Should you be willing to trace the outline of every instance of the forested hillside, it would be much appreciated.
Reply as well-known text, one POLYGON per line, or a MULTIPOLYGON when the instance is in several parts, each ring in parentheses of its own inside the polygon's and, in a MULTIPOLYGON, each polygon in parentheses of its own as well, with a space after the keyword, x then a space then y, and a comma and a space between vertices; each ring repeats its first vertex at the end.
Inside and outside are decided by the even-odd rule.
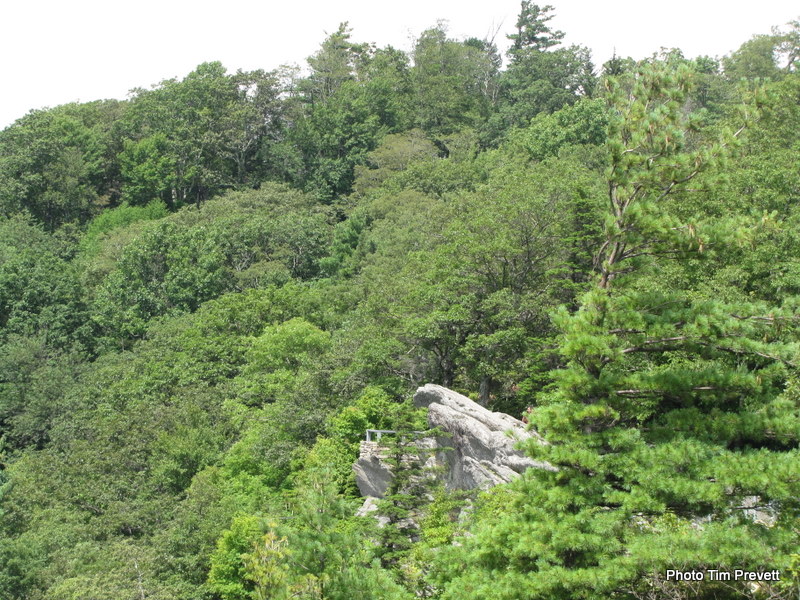
POLYGON ((0 132, 0 599, 53 600, 479 599, 793 599, 800 590, 800 22, 754 36, 724 58, 687 57, 678 49, 594 65, 587 47, 566 45, 551 26, 552 8, 524 1, 506 57, 490 39, 453 40, 441 24, 420 34, 410 53, 356 41, 346 23, 323 41, 303 72, 295 68, 229 73, 221 63, 205 63, 183 78, 135 90, 129 100, 76 103, 30 112, 0 132), (351 467, 366 429, 419 431, 426 419, 410 402, 415 388, 430 381, 461 391, 488 408, 527 419, 548 443, 525 448, 531 457, 554 465, 471 497, 432 486, 399 485, 378 507, 390 525, 354 515, 360 503, 351 467), (780 571, 780 581, 674 581, 666 571, 780 571))

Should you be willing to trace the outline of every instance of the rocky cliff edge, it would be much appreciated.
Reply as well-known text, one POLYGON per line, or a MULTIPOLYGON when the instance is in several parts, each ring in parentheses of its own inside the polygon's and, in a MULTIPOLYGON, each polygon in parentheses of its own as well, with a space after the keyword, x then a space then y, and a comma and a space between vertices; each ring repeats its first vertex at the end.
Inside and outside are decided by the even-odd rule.
MULTIPOLYGON (((419 440, 417 445, 430 449, 431 456, 427 461, 427 466, 435 467, 446 488, 452 490, 484 489, 509 482, 530 467, 552 469, 547 463, 531 460, 518 447, 520 443, 533 438, 544 445, 544 440, 534 431, 526 429, 525 424, 509 415, 490 411, 464 396, 439 385, 427 384, 416 391, 414 398, 415 406, 428 408, 428 425, 442 433, 436 437, 419 440)), ((353 466, 360 492, 364 496, 383 497, 392 479, 391 469, 381 458, 379 445, 374 442, 362 442, 360 459, 353 466)))

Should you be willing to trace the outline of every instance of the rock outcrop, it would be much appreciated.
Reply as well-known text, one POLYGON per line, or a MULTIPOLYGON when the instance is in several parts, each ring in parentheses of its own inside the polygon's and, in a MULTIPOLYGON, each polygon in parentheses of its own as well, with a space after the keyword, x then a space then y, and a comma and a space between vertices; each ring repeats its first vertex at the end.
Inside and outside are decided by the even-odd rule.
POLYGON ((362 496, 381 498, 385 495, 393 477, 390 467, 382 459, 380 452, 380 447, 377 442, 367 441, 361 441, 360 457, 353 466, 356 478, 357 485, 362 496))
MULTIPOLYGON (((438 474, 447 489, 469 490, 478 488, 483 489, 509 482, 530 467, 552 469, 550 465, 530 459, 518 447, 521 442, 532 439, 545 443, 535 432, 528 430, 522 422, 506 414, 489 411, 466 397, 441 386, 429 384, 418 389, 414 397, 415 406, 428 408, 428 424, 442 433, 436 437, 419 440, 417 445, 427 447, 431 455, 426 465, 438 467, 438 474)), ((362 496, 383 497, 392 479, 391 469, 381 458, 379 445, 374 442, 362 442, 361 456, 354 466, 358 486, 362 496)))
POLYGON ((447 489, 482 489, 509 482, 528 468, 553 468, 545 463, 532 460, 518 447, 521 442, 532 439, 545 443, 539 435, 531 430, 527 430, 525 424, 509 415, 490 411, 462 395, 441 386, 429 384, 418 389, 414 397, 415 406, 428 408, 428 422, 431 428, 438 428, 444 435, 437 438, 437 446, 442 449, 437 454, 437 463, 445 467, 443 478, 447 489))

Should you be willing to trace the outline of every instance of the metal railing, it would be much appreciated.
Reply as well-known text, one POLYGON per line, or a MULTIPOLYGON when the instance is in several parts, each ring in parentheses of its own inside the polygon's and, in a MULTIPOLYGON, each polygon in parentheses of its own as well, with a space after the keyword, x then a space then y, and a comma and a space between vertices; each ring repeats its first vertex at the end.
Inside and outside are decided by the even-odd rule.
MULTIPOLYGON (((393 430, 385 430, 367 429, 365 441, 368 442, 379 442, 383 434, 397 434, 401 432, 393 430)), ((406 432, 411 434, 416 440, 421 436, 430 435, 430 432, 420 431, 412 431, 410 432, 406 432)))
POLYGON ((390 430, 384 430, 366 429, 366 441, 369 442, 373 441, 378 442, 380 441, 383 434, 396 434, 398 431, 390 430))

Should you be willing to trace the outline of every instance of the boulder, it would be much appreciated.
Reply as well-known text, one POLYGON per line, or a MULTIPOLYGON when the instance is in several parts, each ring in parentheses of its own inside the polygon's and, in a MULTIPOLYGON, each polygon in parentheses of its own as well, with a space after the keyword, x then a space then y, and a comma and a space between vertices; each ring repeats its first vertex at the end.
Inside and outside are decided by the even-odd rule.
POLYGON ((530 467, 553 470, 549 464, 529 458, 519 447, 521 443, 532 439, 541 444, 547 443, 535 431, 528 429, 523 422, 504 413, 492 412, 466 397, 439 385, 427 384, 417 390, 414 399, 415 406, 428 408, 428 423, 431 428, 437 428, 442 433, 437 438, 437 463, 445 467, 443 477, 447 489, 484 489, 509 482, 530 467))
POLYGON ((379 514, 375 514, 379 509, 377 498, 371 496, 367 496, 363 504, 356 513, 356 516, 362 517, 373 516, 376 518, 379 527, 383 527, 389 523, 389 518, 379 514))
MULTIPOLYGON (((418 389, 414 397, 415 406, 428 408, 428 424, 440 433, 434 438, 424 438, 417 441, 416 446, 425 449, 420 457, 443 482, 446 488, 463 490, 484 489, 513 480, 528 468, 554 469, 549 464, 531 459, 519 448, 520 443, 533 439, 542 444, 546 443, 537 433, 527 428, 525 424, 507 414, 490 411, 464 396, 441 386, 429 384, 418 389)), ((382 459, 380 446, 374 442, 362 442, 360 459, 353 466, 361 496, 382 498, 386 492, 392 479, 391 468, 382 459)))
POLYGON ((369 451, 365 451, 362 443, 362 448, 361 455, 353 466, 359 491, 362 496, 368 497, 383 498, 389 486, 393 476, 389 465, 385 463, 377 453, 373 453, 369 451))

